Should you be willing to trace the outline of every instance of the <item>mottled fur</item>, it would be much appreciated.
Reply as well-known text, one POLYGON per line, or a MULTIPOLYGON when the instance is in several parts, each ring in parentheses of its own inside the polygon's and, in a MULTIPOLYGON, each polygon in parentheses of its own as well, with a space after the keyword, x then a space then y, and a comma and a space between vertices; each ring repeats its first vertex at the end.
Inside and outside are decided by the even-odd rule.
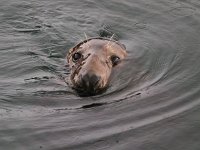
POLYGON ((120 43, 116 41, 112 40, 112 38, 109 39, 105 38, 93 38, 87 39, 87 38, 86 34, 86 40, 81 42, 74 47, 70 49, 67 55, 67 61, 71 69, 71 73, 70 78, 72 85, 75 89, 81 89, 86 90, 81 84, 81 80, 84 75, 90 73, 94 74, 100 77, 100 79, 97 86, 95 86, 95 92, 97 92, 107 87, 112 70, 113 67, 111 59, 112 56, 116 56, 120 58, 121 61, 125 58, 127 54, 125 48, 125 46, 120 43), (72 56, 77 52, 81 54, 83 56, 76 62, 74 62, 72 56))

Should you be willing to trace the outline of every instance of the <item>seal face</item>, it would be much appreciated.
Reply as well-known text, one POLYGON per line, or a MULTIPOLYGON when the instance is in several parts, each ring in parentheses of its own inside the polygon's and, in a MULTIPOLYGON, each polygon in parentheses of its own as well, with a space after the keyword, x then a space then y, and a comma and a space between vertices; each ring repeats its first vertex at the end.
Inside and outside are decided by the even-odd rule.
POLYGON ((72 86, 79 94, 80 95, 84 96, 93 95, 100 93, 106 89, 109 83, 109 79, 112 71, 112 68, 118 66, 126 56, 127 54, 124 45, 116 41, 110 39, 104 38, 90 38, 78 44, 74 47, 70 49, 68 54, 67 55, 67 61, 71 69, 70 79, 72 84, 72 86))

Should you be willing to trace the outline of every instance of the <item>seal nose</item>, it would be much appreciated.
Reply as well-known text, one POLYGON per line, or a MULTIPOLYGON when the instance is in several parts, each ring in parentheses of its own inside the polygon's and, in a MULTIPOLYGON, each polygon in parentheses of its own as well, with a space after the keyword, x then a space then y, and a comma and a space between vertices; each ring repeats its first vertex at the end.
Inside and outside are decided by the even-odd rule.
POLYGON ((87 89, 91 91, 92 92, 93 90, 94 92, 97 87, 100 80, 100 76, 98 76, 92 73, 88 73, 84 75, 81 80, 82 86, 87 89))

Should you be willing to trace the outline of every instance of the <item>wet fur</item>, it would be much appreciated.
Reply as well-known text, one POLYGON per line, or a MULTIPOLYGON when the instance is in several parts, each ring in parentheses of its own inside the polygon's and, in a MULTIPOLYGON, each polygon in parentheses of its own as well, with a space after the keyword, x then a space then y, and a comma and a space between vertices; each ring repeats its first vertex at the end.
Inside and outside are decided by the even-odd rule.
POLYGON ((69 50, 69 51, 67 55, 67 61, 71 69, 70 80, 72 84, 72 87, 80 91, 83 90, 83 91, 88 89, 82 89, 81 85, 80 84, 80 78, 85 74, 89 72, 91 72, 94 74, 96 74, 101 77, 101 79, 98 86, 95 90, 95 94, 103 90, 108 86, 109 82, 110 75, 113 67, 111 62, 110 59, 111 56, 116 55, 122 60, 126 57, 127 53, 126 54, 126 49, 124 45, 114 40, 105 38, 91 38, 83 41, 78 44, 69 50), (78 62, 74 63, 72 59, 73 54, 77 52, 78 51, 83 54, 84 57, 79 60, 78 62))

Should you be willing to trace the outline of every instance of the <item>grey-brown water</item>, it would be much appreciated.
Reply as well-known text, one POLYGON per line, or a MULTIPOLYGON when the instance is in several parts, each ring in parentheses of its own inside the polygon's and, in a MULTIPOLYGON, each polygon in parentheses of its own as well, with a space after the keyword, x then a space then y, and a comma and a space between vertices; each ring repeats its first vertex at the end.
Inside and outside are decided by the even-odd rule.
POLYGON ((0 150, 36 150, 40 149, 51 150, 200 150, 200 36, 200 0, 126 0, 122 1, 112 0, 84 0, 57 0, 41 0, 11 0, 7 1, 1 0, 0 5, 0 123, 0 150), (115 39, 126 45, 128 53, 124 66, 119 69, 114 70, 110 87, 105 93, 92 97, 80 97, 66 85, 63 78, 69 76, 69 68, 65 66, 65 55, 70 48, 85 38, 84 32, 91 37, 109 37, 115 34, 115 39))

